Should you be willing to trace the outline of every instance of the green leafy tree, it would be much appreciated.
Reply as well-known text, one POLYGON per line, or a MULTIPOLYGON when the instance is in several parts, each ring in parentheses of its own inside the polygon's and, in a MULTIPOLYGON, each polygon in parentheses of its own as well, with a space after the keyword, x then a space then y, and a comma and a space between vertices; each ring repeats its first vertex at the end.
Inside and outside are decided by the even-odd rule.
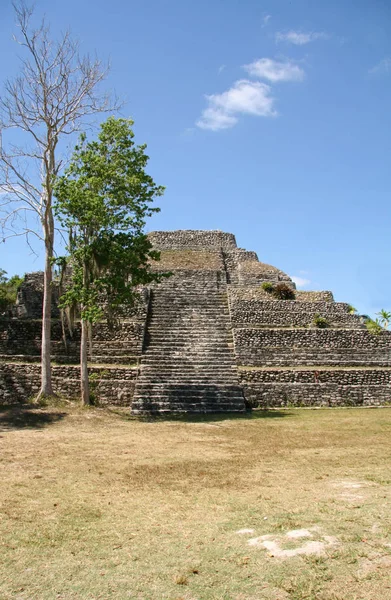
POLYGON ((53 188, 55 180, 62 168, 64 160, 63 150, 64 142, 90 120, 91 115, 115 110, 118 103, 99 91, 100 84, 106 77, 108 70, 98 59, 92 59, 79 53, 79 43, 73 39, 68 31, 56 37, 52 36, 49 25, 43 20, 38 26, 34 27, 34 9, 23 0, 13 2, 18 32, 14 37, 21 52, 21 66, 19 75, 12 80, 6 80, 0 99, 0 229, 3 241, 14 236, 25 236, 29 245, 31 236, 36 236, 42 242, 45 254, 41 357, 41 388, 39 396, 49 396, 53 394, 51 374, 51 297, 52 273, 55 238, 55 224, 53 212, 53 188))
POLYGON ((24 279, 16 275, 8 279, 6 276, 8 274, 2 269, 0 269, 0 314, 4 313, 14 305, 16 301, 18 289, 24 279))
POLYGON ((101 127, 97 141, 88 142, 85 135, 81 135, 80 142, 76 147, 69 167, 64 176, 58 179, 55 187, 56 203, 55 210, 61 223, 69 232, 68 250, 71 272, 60 306, 65 307, 79 307, 81 323, 81 348, 80 353, 82 402, 87 405, 90 401, 87 364, 88 342, 88 333, 90 326, 105 317, 112 315, 120 305, 133 303, 137 295, 137 286, 160 280, 162 276, 150 270, 150 260, 159 260, 159 253, 155 251, 144 232, 146 219, 161 209, 151 206, 155 198, 163 194, 164 188, 157 185, 145 171, 148 160, 144 145, 135 146, 132 128, 133 120, 110 117, 101 127))

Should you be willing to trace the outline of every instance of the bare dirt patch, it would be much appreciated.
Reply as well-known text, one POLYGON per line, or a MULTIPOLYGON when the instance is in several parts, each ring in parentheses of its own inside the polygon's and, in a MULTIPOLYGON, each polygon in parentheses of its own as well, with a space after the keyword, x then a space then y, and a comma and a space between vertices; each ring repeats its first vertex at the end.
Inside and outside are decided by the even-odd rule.
POLYGON ((338 544, 338 539, 333 536, 321 535, 318 526, 311 529, 298 529, 286 532, 285 534, 275 535, 270 534, 248 540, 249 545, 263 548, 268 551, 270 556, 284 559, 302 555, 309 555, 314 554, 319 556, 325 554, 326 550, 338 544), (307 541, 303 541, 303 538, 318 538, 307 541), (295 540, 294 545, 291 540, 295 540))

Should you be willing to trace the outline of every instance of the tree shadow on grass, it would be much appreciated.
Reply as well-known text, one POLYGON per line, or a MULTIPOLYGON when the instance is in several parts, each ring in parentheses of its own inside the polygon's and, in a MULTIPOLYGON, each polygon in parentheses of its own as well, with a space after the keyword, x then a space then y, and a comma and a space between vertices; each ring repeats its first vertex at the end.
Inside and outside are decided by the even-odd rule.
POLYGON ((257 409, 252 411, 248 411, 241 413, 219 413, 197 414, 186 413, 182 414, 157 414, 133 416, 132 418, 135 419, 150 422, 175 421, 178 422, 202 422, 209 423, 225 421, 247 421, 252 420, 275 419, 290 417, 294 416, 293 411, 272 409, 273 410, 263 409, 257 409))
POLYGON ((22 404, 23 405, 0 406, 0 432, 4 432, 16 429, 41 429, 49 425, 57 422, 63 419, 68 414, 65 412, 55 411, 34 407, 30 405, 22 404))

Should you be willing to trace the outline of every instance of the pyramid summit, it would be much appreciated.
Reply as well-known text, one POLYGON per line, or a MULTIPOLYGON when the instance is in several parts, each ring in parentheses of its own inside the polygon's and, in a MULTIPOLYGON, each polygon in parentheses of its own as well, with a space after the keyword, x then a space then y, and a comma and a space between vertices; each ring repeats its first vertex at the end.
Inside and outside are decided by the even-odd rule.
MULTIPOLYGON (((96 395, 100 403, 129 406, 134 414, 185 412, 191 413, 240 412, 250 407, 321 406, 355 406, 384 405, 391 402, 391 332, 384 331, 379 335, 370 334, 358 315, 352 314, 350 304, 335 302, 330 291, 298 291, 290 277, 276 267, 260 262, 255 252, 238 248, 233 234, 220 231, 178 230, 151 232, 149 238, 162 257, 150 268, 164 272, 170 271, 171 276, 142 290, 139 305, 126 311, 113 330, 104 321, 95 326, 89 370, 96 382, 96 395)), ((0 402, 19 402, 39 390, 40 317, 42 298, 42 273, 27 275, 19 293, 18 302, 13 316, 1 319, 0 358, 2 365, 0 376, 0 402)), ((58 311, 55 307, 53 315, 53 374, 56 391, 67 396, 77 396, 79 392, 79 330, 63 344, 58 311)))

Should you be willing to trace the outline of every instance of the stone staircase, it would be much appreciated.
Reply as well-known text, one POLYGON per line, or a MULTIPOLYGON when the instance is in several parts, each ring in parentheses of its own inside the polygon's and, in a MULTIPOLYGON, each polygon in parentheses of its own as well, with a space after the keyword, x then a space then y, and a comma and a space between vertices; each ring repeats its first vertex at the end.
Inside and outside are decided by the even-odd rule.
POLYGON ((215 277, 197 279, 194 272, 187 278, 182 275, 180 281, 172 278, 161 284, 152 291, 144 354, 141 360, 141 371, 137 381, 132 407, 133 414, 177 412, 195 413, 242 412, 245 408, 243 393, 239 383, 232 347, 232 337, 228 308, 226 284, 219 281, 221 273, 215 273, 215 277))

